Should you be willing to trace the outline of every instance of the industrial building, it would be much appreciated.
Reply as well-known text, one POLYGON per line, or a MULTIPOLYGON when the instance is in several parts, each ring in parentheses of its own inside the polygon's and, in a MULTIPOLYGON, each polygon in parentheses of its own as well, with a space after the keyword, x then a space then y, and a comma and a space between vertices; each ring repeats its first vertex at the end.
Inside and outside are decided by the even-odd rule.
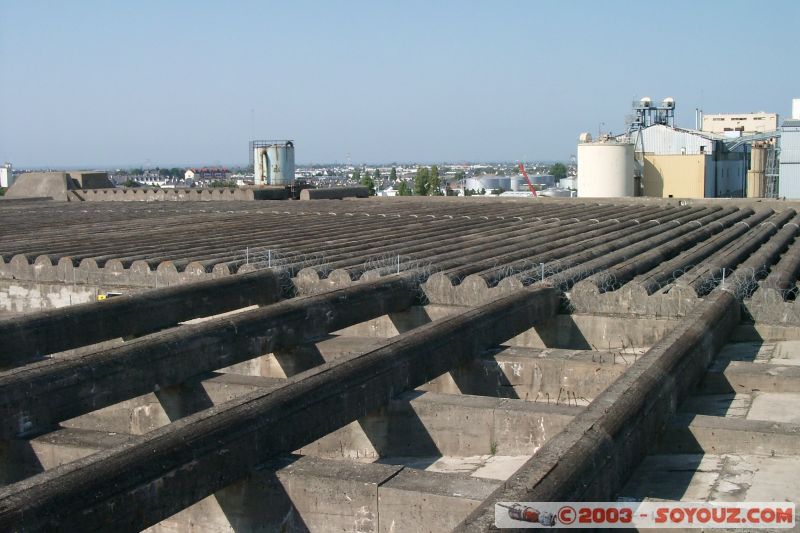
MULTIPOLYGON (((523 175, 501 176, 490 174, 483 174, 466 179, 465 188, 477 191, 484 189, 487 191, 502 189, 503 191, 522 192, 528 191, 528 187, 523 175)), ((555 186, 555 180, 554 176, 547 174, 532 174, 529 177, 532 184, 539 190, 555 186)))
POLYGON ((768 132, 777 130, 779 123, 779 117, 777 113, 772 113, 761 112, 757 113, 731 114, 702 114, 702 131, 729 136, 734 136, 768 132))
POLYGON ((780 159, 779 196, 786 198, 800 198, 800 99, 794 99, 791 118, 784 121, 781 126, 780 149, 780 159))
POLYGON ((0 200, 0 475, 0 529, 32 531, 313 531, 485 531, 494 528, 498 501, 703 501, 800 503, 800 305, 795 297, 800 274, 800 202, 746 199, 718 200, 539 198, 508 199, 399 197, 271 203, 250 201, 131 203, 0 200))
POLYGON ((735 197, 745 196, 749 155, 748 144, 743 144, 733 149, 728 149, 723 139, 706 133, 656 124, 640 130, 635 157, 643 163, 642 181, 642 196, 696 198, 735 197))
POLYGON ((7 188, 13 185, 15 178, 13 174, 13 169, 11 163, 4 163, 0 168, 0 188, 7 188))
POLYGON ((675 100, 668 98, 656 106, 650 98, 646 97, 633 104, 634 113, 629 119, 628 132, 613 137, 608 135, 594 141, 588 133, 580 135, 578 147, 578 194, 582 197, 616 197, 633 196, 691 198, 773 197, 777 195, 777 150, 775 139, 781 135, 775 129, 777 114, 729 115, 705 115, 703 121, 709 131, 692 130, 676 127, 674 123, 675 100))

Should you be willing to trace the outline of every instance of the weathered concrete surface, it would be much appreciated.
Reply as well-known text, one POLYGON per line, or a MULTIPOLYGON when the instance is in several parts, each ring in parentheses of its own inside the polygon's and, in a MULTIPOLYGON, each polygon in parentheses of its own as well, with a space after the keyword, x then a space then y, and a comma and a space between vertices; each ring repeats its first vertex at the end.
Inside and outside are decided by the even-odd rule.
POLYGON ((416 297, 416 288, 408 276, 399 275, 316 296, 296 298, 261 308, 196 324, 182 326, 134 339, 120 346, 75 357, 55 358, 30 364, 0 374, 0 432, 7 436, 29 435, 48 430, 55 423, 165 386, 176 385, 195 375, 214 370, 322 336, 336 329, 410 306, 416 297))
POLYGON ((506 455, 532 455, 549 438, 560 431, 581 409, 575 406, 557 405, 478 396, 407 392, 390 401, 388 405, 322 438, 299 449, 297 453, 322 457, 355 459, 388 457, 470 456, 497 454, 506 455))
MULTIPOLYGON (((334 461, 310 457, 291 456, 270 462, 247 478, 228 487, 148 529, 153 532, 174 532, 198 529, 204 531, 273 531, 283 528, 293 531, 397 531, 398 527, 405 531, 440 531, 452 527, 480 503, 497 486, 497 482, 474 476, 443 474, 387 464, 334 461)), ((105 432, 70 429, 34 439, 31 447, 43 468, 48 469, 118 445, 132 436, 105 432)))
POLYGON ((103 452, 38 475, 0 491, 0 522, 30 528, 57 527, 65 529, 100 526, 112 508, 118 530, 137 530, 152 525, 246 475, 267 455, 289 452, 367 414, 398 393, 421 384, 555 313, 559 295, 551 289, 539 287, 421 328, 408 335, 402 335, 382 348, 343 362, 325 364, 287 380, 287 385, 267 394, 254 394, 185 418, 137 439, 134 444, 103 452), (473 328, 476 320, 486 327, 473 328))
POLYGON ((10 198, 39 197, 49 197, 55 200, 64 201, 70 201, 69 192, 77 187, 70 180, 68 173, 64 172, 34 172, 32 173, 24 173, 19 175, 12 186, 6 191, 6 196, 10 198))
POLYGON ((733 454, 688 454, 654 455, 647 457, 631 479, 621 492, 621 496, 634 499, 653 498, 682 501, 718 501, 781 502, 790 501, 800 504, 800 487, 795 480, 800 469, 800 457, 775 457, 737 453, 733 454))
POLYGON ((486 502, 458 527, 459 531, 481 531, 492 527, 494 520, 493 501, 571 501, 586 498, 590 501, 608 501, 622 485, 651 446, 675 409, 676 405, 700 377, 711 359, 727 340, 738 319, 738 301, 728 293, 718 292, 695 312, 683 319, 678 326, 655 345, 560 433, 548 441, 543 448, 486 502))
POLYGON ((349 198, 366 198, 370 195, 367 187, 355 186, 353 187, 338 187, 318 189, 303 189, 300 193, 300 200, 338 199, 349 198))
POLYGON ((23 317, 0 320, 0 365, 7 366, 26 359, 95 343, 117 337, 128 337, 163 329, 193 318, 214 315, 252 305, 267 305, 275 302, 283 296, 279 272, 266 270, 227 278, 177 286, 133 295, 124 295, 103 301, 71 306, 66 310, 51 310, 28 314, 23 317))
POLYGON ((25 281, 12 281, 0 279, 0 309, 11 315, 21 314, 48 309, 53 309, 88 303, 96 301, 98 295, 114 290, 118 292, 118 288, 110 288, 91 284, 75 285, 70 285, 58 283, 41 283, 25 281))
POLYGON ((707 394, 738 392, 764 391, 779 392, 800 392, 800 366, 759 363, 752 363, 744 361, 732 361, 714 365, 704 378, 700 389, 707 394))
POLYGON ((644 349, 628 352, 600 352, 546 348, 536 349, 517 347, 504 347, 484 354, 478 359, 472 361, 425 385, 421 389, 452 394, 472 394, 510 398, 518 398, 530 401, 566 405, 586 405, 616 379, 644 353, 644 349))
MULTIPOLYGON (((86 201, 99 202, 155 202, 159 201, 178 202, 223 201, 250 201, 264 198, 252 189, 236 188, 209 188, 205 189, 183 188, 118 188, 110 189, 104 188, 100 189, 89 187, 88 190, 81 191, 86 201)), ((288 198, 288 195, 282 187, 282 193, 276 198, 268 198, 282 200, 288 198)))
MULTIPOLYGON (((770 456, 779 455, 796 455, 800 447, 800 424, 774 421, 776 417, 770 415, 770 420, 763 420, 739 418, 728 418, 721 416, 709 416, 688 414, 675 417, 668 427, 657 451, 663 453, 749 454, 770 456)), ((758 417, 758 413, 753 414, 758 417)))
MULTIPOLYGON (((555 315, 545 323, 526 331, 503 344, 510 346, 538 348, 559 348, 577 350, 611 351, 652 346, 680 321, 677 317, 640 317, 632 315, 603 315, 576 313, 555 315)), ((388 338, 413 329, 441 317, 451 316, 467 307, 428 305, 423 307, 411 307, 406 311, 376 318, 335 332, 339 336, 388 338)))

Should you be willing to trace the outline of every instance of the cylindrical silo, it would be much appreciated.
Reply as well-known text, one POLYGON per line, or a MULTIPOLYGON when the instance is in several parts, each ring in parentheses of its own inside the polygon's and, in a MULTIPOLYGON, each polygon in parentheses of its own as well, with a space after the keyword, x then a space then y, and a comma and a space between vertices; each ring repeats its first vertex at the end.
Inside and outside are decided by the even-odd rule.
POLYGON ((292 141, 253 141, 254 183, 258 186, 268 185, 287 186, 292 185, 294 181, 295 171, 294 146, 292 141))
POLYGON ((594 142, 583 142, 578 144, 577 154, 578 172, 577 186, 579 197, 629 197, 634 196, 634 145, 613 140, 602 140, 594 142))
POLYGON ((294 182, 295 168, 294 149, 292 141, 287 141, 280 143, 276 143, 267 147, 267 157, 269 165, 267 169, 268 181, 269 185, 290 185, 294 182))
POLYGON ((267 147, 261 146, 256 146, 254 149, 254 185, 268 185, 267 166, 267 147))

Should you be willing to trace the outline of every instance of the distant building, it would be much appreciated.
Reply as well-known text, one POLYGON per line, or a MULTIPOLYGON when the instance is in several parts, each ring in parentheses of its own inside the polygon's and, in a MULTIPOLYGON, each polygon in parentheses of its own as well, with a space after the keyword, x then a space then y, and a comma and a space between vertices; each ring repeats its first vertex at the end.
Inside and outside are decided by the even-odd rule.
POLYGON ((793 103, 792 118, 784 121, 781 128, 780 176, 778 182, 778 196, 795 199, 800 198, 800 99, 794 99, 793 103))
POLYGON ((14 184, 15 178, 14 180, 12 165, 9 163, 5 163, 0 169, 0 188, 7 188, 14 184))
POLYGON ((687 198, 744 197, 749 158, 749 145, 743 144, 733 149, 729 149, 724 135, 672 127, 661 124, 656 124, 643 129, 630 141, 634 143, 636 164, 641 181, 641 194, 645 196, 687 198))
POLYGON ((228 168, 221 167, 203 167, 199 168, 193 168, 187 169, 184 175, 185 180, 201 181, 206 180, 225 180, 229 179, 231 174, 228 168))
POLYGON ((729 136, 738 136, 777 130, 778 126, 778 114, 772 113, 758 112, 760 113, 728 114, 713 114, 703 115, 702 124, 702 131, 729 136))

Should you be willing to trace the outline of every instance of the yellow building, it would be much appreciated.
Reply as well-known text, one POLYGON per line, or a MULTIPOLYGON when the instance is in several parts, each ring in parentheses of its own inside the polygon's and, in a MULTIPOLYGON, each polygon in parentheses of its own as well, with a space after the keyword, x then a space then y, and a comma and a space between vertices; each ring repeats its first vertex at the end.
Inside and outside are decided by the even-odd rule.
POLYGON ((642 179, 643 196, 660 197, 693 198, 703 198, 705 194, 705 181, 708 156, 702 154, 698 155, 682 155, 678 154, 666 155, 644 154, 644 171, 642 179))
POLYGON ((660 125, 654 125, 638 131, 631 140, 635 147, 635 161, 641 180, 641 191, 636 191, 644 196, 686 198, 740 197, 745 195, 749 156, 747 147, 743 145, 730 152, 725 145, 725 139, 720 135, 660 125))

